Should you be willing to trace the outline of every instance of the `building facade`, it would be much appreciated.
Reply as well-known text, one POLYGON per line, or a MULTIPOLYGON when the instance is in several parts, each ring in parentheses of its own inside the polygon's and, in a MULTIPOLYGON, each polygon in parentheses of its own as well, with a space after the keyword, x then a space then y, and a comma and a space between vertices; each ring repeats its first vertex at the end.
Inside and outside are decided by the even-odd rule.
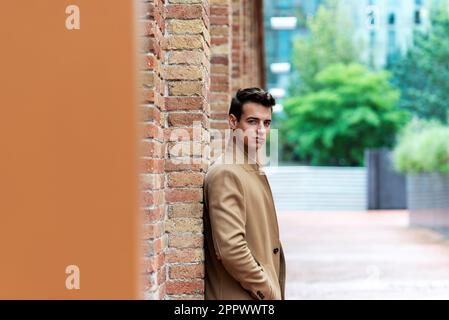
MULTIPOLYGON (((350 18, 354 27, 354 40, 360 47, 361 61, 375 69, 379 69, 387 67, 396 61, 412 44, 414 30, 423 30, 428 27, 430 7, 439 0, 337 0, 343 8, 341 12, 350 18)), ((267 80, 270 91, 282 102, 282 98, 287 96, 290 83, 295 80, 297 72, 292 65, 293 43, 295 38, 307 36, 306 18, 315 15, 320 5, 327 1, 321 0, 286 0, 278 1, 264 0, 264 6, 265 10, 266 60, 267 80)))
POLYGON ((313 16, 318 8, 322 0, 284 0, 278 1, 264 0, 264 14, 266 42, 265 40, 267 80, 268 86, 272 94, 281 101, 287 94, 288 88, 293 78, 295 71, 291 63, 293 51, 293 42, 295 38, 304 36, 308 33, 304 22, 308 16, 313 16))
POLYGON ((260 0, 140 0, 139 17, 142 40, 140 64, 142 84, 141 97, 142 140, 141 175, 143 226, 142 250, 143 258, 142 268, 143 298, 148 299, 203 299, 204 290, 203 213, 203 179, 209 163, 210 150, 221 143, 220 139, 211 140, 214 131, 227 129, 227 114, 232 93, 240 87, 255 86, 265 86, 262 5, 260 0), (176 148, 181 144, 188 146, 179 153, 176 148))
POLYGON ((432 0, 368 0, 364 1, 348 0, 342 0, 342 4, 350 15, 354 23, 355 31, 355 37, 362 45, 361 56, 361 60, 375 69, 381 69, 389 66, 395 62, 398 58, 406 52, 413 42, 413 34, 415 30, 424 30, 428 27, 429 21, 429 14, 432 3, 432 0))

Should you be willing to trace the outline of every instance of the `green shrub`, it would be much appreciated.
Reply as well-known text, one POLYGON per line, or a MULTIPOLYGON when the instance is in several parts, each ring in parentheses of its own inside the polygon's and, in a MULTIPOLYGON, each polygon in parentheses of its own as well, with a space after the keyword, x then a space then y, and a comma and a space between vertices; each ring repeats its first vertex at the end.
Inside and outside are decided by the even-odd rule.
POLYGON ((363 65, 355 64, 335 64, 328 67, 316 75, 315 81, 317 89, 306 94, 288 99, 284 104, 285 119, 281 123, 281 140, 293 156, 301 162, 313 165, 352 166, 362 165, 364 160, 364 150, 370 148, 393 147, 398 131, 410 120, 409 113, 396 107, 400 93, 390 85, 388 72, 373 72, 363 65))
POLYGON ((400 172, 407 174, 430 173, 449 173, 449 127, 443 125, 437 122, 421 121, 414 120, 404 130, 400 136, 399 142, 394 151, 394 167, 400 172))

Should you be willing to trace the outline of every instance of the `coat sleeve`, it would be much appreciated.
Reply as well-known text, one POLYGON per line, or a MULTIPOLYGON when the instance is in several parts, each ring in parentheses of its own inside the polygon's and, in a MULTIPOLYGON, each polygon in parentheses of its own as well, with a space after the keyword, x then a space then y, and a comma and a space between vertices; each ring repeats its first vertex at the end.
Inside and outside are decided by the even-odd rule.
POLYGON ((253 298, 260 300, 265 299, 272 300, 281 298, 276 295, 268 275, 255 259, 247 245, 245 228, 246 220, 246 213, 244 189, 238 176, 232 171, 228 169, 222 169, 206 179, 205 189, 206 191, 206 199, 211 227, 212 237, 217 257, 222 262, 224 267, 230 275, 240 283, 242 287, 250 293, 253 298))

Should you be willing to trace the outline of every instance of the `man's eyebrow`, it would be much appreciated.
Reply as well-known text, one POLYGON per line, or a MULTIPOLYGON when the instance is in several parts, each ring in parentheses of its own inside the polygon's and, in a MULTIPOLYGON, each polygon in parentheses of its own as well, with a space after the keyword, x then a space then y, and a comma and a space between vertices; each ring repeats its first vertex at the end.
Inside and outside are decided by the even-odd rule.
MULTIPOLYGON (((260 120, 260 118, 251 116, 246 119, 248 120, 254 120, 252 119, 256 120, 260 120)), ((273 121, 270 119, 266 119, 263 121, 273 121)))

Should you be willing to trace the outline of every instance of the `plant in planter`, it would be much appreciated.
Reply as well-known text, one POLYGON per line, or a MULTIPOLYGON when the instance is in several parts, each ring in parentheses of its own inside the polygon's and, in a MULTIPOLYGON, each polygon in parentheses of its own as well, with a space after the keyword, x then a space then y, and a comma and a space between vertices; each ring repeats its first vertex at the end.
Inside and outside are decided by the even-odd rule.
POLYGON ((449 127, 437 122, 422 121, 414 120, 406 127, 400 136, 399 141, 394 151, 393 157, 396 170, 407 175, 407 204, 410 211, 410 225, 423 226, 439 229, 449 230, 449 127))

